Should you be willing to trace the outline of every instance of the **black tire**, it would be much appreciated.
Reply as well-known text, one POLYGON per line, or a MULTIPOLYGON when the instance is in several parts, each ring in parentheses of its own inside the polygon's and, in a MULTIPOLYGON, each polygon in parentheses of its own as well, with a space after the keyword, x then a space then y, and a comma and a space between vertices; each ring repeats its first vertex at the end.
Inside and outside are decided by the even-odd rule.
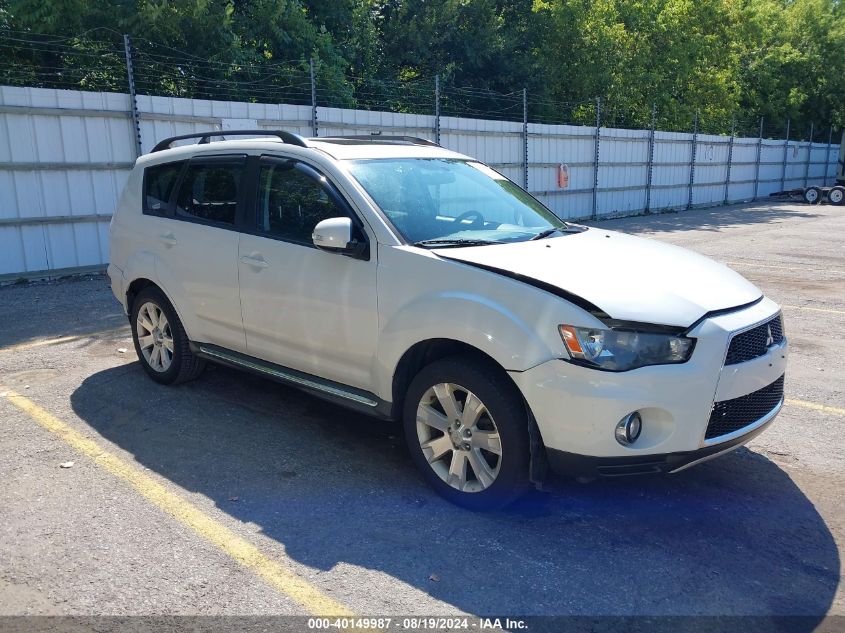
POLYGON ((148 286, 139 292, 133 302, 130 318, 134 347, 143 368, 150 377, 157 382, 164 384, 176 384, 185 382, 195 379, 202 373, 206 364, 204 360, 194 355, 191 351, 188 337, 174 308, 161 290, 154 286, 148 286), (150 363, 142 352, 141 345, 139 340, 138 313, 146 303, 151 303, 158 307, 164 314, 169 325, 169 329, 173 342, 173 352, 169 366, 164 371, 156 370, 150 363))
MULTIPOLYGON (((528 414, 524 402, 517 388, 501 368, 473 355, 456 355, 436 361, 423 368, 412 381, 407 391, 403 411, 403 421, 406 439, 412 458, 426 480, 439 494, 455 504, 474 510, 490 510, 502 508, 516 500, 530 489, 529 478, 529 455, 528 414), (453 487, 441 478, 424 454, 417 426, 417 410, 423 398, 434 386, 442 383, 453 383, 476 395, 489 413, 489 418, 495 421, 494 431, 498 432, 501 448, 501 456, 487 455, 498 464, 498 471, 493 480, 486 488, 476 491, 463 491, 453 487)), ((469 461, 466 479, 471 481, 472 466, 469 461)), ((451 463, 457 450, 442 459, 451 463)), ((478 422, 489 426, 489 421, 478 422)), ((480 478, 475 485, 480 485, 480 478)))
POLYGON ((828 201, 833 205, 838 206, 842 206, 845 202, 845 187, 841 186, 834 186, 828 193, 828 201))
POLYGON ((822 192, 820 188, 812 186, 805 189, 803 195, 803 199, 806 203, 811 204, 817 204, 821 201, 822 197, 822 192))

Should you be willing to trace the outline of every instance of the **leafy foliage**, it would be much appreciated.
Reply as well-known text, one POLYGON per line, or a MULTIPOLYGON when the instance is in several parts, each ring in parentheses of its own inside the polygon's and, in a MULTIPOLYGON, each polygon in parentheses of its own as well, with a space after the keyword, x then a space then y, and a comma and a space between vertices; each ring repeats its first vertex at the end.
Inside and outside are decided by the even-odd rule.
POLYGON ((696 116, 702 132, 751 131, 764 116, 766 132, 781 135, 788 117, 797 136, 805 135, 812 122, 820 137, 828 126, 845 127, 845 3, 837 0, 237 0, 0 0, 0 83, 124 91, 126 79, 121 33, 129 33, 136 47, 135 66, 139 93, 274 102, 310 103, 309 58, 316 61, 319 104, 432 112, 435 74, 440 75, 443 113, 515 119, 522 117, 522 88, 528 90, 530 121, 590 123, 595 118, 596 97, 600 97, 605 125, 644 127, 650 125, 654 103, 661 128, 689 130, 696 116))

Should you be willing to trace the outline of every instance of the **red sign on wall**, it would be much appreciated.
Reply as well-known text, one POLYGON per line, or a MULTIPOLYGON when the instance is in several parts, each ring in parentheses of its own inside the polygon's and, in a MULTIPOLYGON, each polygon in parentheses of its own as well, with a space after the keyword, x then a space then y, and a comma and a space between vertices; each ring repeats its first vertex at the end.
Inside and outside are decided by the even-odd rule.
POLYGON ((569 179, 568 166, 565 164, 559 164, 557 170, 557 184, 558 188, 564 189, 568 188, 569 184, 569 179))

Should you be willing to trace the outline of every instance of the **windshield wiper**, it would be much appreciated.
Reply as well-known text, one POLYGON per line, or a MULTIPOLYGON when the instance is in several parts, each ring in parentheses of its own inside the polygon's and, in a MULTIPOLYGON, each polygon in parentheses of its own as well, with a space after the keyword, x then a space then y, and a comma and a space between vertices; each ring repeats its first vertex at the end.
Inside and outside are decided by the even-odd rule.
POLYGON ((563 233, 561 234, 578 233, 583 232, 586 228, 566 222, 565 221, 564 226, 558 227, 554 227, 544 230, 530 238, 529 241, 542 239, 547 237, 556 232, 563 233))
POLYGON ((544 230, 530 238, 529 242, 532 241, 542 239, 551 235, 556 232, 560 231, 562 227, 554 227, 549 229, 544 230))
POLYGON ((431 246, 438 247, 448 247, 453 246, 457 247, 466 246, 480 246, 496 244, 502 244, 498 241, 478 239, 466 239, 456 238, 452 239, 446 238, 440 238, 438 239, 429 239, 416 242, 412 245, 420 247, 427 247, 431 246))

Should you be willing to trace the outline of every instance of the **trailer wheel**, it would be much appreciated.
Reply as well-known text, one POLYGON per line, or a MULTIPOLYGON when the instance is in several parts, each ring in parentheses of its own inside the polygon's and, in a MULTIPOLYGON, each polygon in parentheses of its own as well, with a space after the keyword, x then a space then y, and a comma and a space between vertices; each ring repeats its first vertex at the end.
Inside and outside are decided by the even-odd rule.
POLYGON ((806 203, 811 204, 817 204, 821 200, 822 196, 821 190, 818 187, 812 186, 804 190, 803 199, 806 203))
POLYGON ((828 199, 830 203, 837 206, 841 206, 845 200, 845 187, 841 186, 834 186, 828 193, 828 199))

